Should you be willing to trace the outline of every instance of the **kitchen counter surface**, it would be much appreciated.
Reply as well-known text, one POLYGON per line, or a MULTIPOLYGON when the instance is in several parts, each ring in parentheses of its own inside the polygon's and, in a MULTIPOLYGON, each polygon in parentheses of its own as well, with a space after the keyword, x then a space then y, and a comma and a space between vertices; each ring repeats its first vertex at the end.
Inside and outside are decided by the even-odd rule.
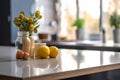
POLYGON ((28 60, 16 60, 15 57, 15 51, 16 51, 15 47, 12 47, 0 46, 0 79, 5 80, 35 80, 52 79, 62 79, 71 77, 80 76, 96 73, 107 71, 111 70, 120 69, 120 52, 105 51, 91 50, 85 50, 67 49, 60 49, 60 52, 57 58, 44 59, 28 60))

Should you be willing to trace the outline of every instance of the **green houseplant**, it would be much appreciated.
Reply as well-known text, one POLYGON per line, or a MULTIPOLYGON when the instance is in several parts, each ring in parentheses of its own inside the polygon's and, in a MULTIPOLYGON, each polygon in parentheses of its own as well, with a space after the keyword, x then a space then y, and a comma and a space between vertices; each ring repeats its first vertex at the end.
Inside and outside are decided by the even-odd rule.
POLYGON ((77 18, 73 24, 73 26, 76 26, 78 28, 83 28, 84 24, 84 20, 79 18, 78 19, 77 18))
POLYGON ((113 39, 115 43, 120 43, 120 35, 119 37, 120 31, 120 15, 117 15, 116 13, 112 13, 114 14, 110 16, 110 24, 112 28, 113 26, 113 39))
POLYGON ((77 27, 76 32, 76 36, 77 40, 83 40, 84 38, 84 28, 83 30, 84 26, 84 19, 80 18, 78 18, 74 21, 73 26, 77 27))
POLYGON ((114 14, 110 16, 110 25, 115 28, 120 28, 120 15, 117 15, 115 12, 114 14))

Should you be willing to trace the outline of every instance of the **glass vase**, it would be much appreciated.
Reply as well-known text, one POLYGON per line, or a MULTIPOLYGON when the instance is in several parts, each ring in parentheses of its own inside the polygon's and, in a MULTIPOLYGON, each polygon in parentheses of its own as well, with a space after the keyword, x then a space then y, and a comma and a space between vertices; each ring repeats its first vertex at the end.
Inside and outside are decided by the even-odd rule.
POLYGON ((31 44, 29 36, 29 32, 18 32, 17 37, 15 43, 15 47, 17 48, 16 57, 18 59, 29 59, 30 57, 30 50, 31 44))

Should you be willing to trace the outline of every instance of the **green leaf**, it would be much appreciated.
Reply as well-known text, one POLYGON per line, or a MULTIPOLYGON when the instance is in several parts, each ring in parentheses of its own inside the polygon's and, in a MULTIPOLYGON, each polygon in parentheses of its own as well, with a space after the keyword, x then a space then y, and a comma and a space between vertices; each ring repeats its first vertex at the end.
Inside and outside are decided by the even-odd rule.
POLYGON ((34 13, 31 13, 30 11, 30 17, 34 18, 32 17, 34 17, 34 13))
POLYGON ((38 25, 34 28, 37 28, 41 25, 38 25))
POLYGON ((75 21, 73 25, 74 26, 76 26, 78 28, 82 28, 84 25, 84 20, 82 19, 79 19, 75 20, 75 21))
POLYGON ((25 15, 23 11, 19 12, 23 14, 25 15))
POLYGON ((116 28, 120 28, 119 23, 120 25, 120 16, 115 13, 112 15, 111 14, 110 20, 110 24, 111 26, 116 28))
POLYGON ((32 31, 29 31, 29 36, 33 35, 32 34, 32 31))
POLYGON ((34 29, 34 33, 37 33, 38 30, 36 29, 34 29))

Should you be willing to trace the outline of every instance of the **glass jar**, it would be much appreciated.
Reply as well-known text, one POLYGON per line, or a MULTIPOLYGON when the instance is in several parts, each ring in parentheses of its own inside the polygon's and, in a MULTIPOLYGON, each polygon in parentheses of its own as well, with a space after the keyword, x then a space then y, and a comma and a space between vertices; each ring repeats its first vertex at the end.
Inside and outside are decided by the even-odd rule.
MULTIPOLYGON (((26 54, 30 55, 30 43, 29 32, 18 32, 17 37, 15 43, 15 47, 17 48, 17 52, 15 53, 23 52, 24 53, 28 53, 26 54)), ((19 59, 19 54, 18 57, 19 59)), ((27 56, 26 58, 28 58, 27 56)), ((16 56, 17 56, 17 55, 16 54, 16 56)), ((24 54, 24 56, 25 56, 25 55, 24 54)))

